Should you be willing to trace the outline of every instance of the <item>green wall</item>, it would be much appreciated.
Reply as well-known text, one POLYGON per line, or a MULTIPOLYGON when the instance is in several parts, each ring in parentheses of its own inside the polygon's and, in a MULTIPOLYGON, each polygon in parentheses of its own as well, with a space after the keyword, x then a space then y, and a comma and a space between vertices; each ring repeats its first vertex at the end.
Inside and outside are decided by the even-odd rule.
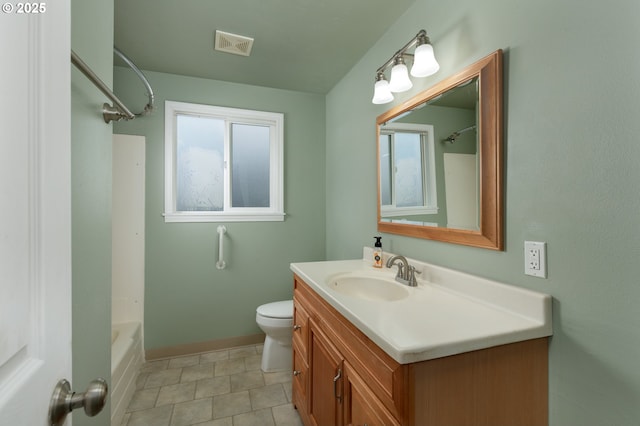
MULTIPOLYGON (((292 298, 292 276, 288 266, 291 262, 323 259, 325 254, 325 197, 324 176, 325 96, 152 72, 145 72, 154 91, 157 108, 150 116, 116 124, 114 132, 146 136, 146 209, 145 318, 144 322, 145 348, 150 349, 257 334, 260 330, 255 323, 255 309, 262 303, 292 298), (287 215, 284 222, 222 223, 227 229, 225 250, 226 270, 216 269, 218 239, 216 230, 219 223, 165 223, 162 216, 164 205, 164 100, 198 103, 284 113, 285 211, 287 215)), ((146 102, 144 86, 129 68, 116 67, 114 73, 115 91, 133 111, 140 111, 146 102)))
MULTIPOLYGON (((72 325, 73 376, 72 383, 74 391, 83 391, 91 380, 97 377, 105 377, 110 383, 111 369, 110 345, 111 327, 111 160, 112 126, 105 124, 100 111, 106 98, 72 65, 71 93, 72 107, 71 115, 72 173, 72 325)), ((113 68, 113 1, 89 0, 72 0, 72 48, 94 71, 107 85, 111 85, 113 68)), ((78 410, 73 417, 73 425, 110 425, 110 402, 108 398, 107 404, 100 414, 91 419, 78 410)))
POLYGON ((327 257, 333 259, 360 257, 362 245, 370 244, 376 231, 375 119, 381 112, 497 49, 505 49, 505 131, 506 251, 498 252, 392 235, 382 235, 386 250, 519 286, 549 293, 554 297, 554 332, 550 346, 550 424, 555 426, 610 425, 637 425, 640 418, 640 284, 637 265, 640 253, 640 166, 640 119, 640 61, 638 53, 640 4, 636 1, 590 2, 588 6, 578 0, 506 1, 453 0, 448 2, 417 0, 327 96, 327 257), (392 105, 371 105, 374 71, 421 28, 427 29, 442 68, 438 74, 415 83, 411 92, 398 95, 392 105), (548 279, 533 278, 523 274, 523 241, 547 241, 548 279))

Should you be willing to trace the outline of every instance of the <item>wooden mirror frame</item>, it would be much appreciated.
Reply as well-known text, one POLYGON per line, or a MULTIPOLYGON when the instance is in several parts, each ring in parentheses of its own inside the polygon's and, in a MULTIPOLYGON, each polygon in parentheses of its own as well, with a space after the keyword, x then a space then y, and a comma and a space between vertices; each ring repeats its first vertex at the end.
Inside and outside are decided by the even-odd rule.
POLYGON ((378 201, 377 211, 378 231, 388 233, 428 239, 496 250, 503 250, 503 169, 502 140, 503 118, 503 89, 502 50, 498 50, 493 53, 422 92, 405 102, 378 116, 376 122, 377 148, 378 189, 377 193, 378 201), (381 221, 380 162, 380 129, 382 124, 458 86, 474 77, 478 78, 479 96, 478 109, 479 164, 480 192, 479 221, 480 227, 479 231, 388 222, 381 221))

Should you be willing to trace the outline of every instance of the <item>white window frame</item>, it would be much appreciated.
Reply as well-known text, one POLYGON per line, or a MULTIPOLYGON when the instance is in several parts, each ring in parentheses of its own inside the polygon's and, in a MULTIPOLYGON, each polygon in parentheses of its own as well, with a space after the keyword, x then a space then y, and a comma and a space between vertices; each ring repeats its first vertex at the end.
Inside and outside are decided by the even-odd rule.
POLYGON ((284 221, 283 160, 283 148, 284 142, 283 129, 284 115, 279 113, 249 110, 190 103, 171 101, 165 101, 165 209, 164 216, 165 222, 239 222, 284 221), (189 115, 220 119, 224 120, 226 128, 225 134, 224 171, 225 186, 224 211, 176 211, 176 160, 177 132, 176 119, 178 115, 189 115), (252 207, 231 207, 230 180, 231 173, 229 129, 232 124, 245 124, 266 126, 270 127, 270 185, 269 189, 270 199, 269 207, 260 208, 252 207))
MULTIPOLYGON (((397 207, 395 204, 395 188, 392 189, 392 205, 382 205, 380 211, 381 217, 390 217, 402 215, 437 214, 439 210, 437 203, 437 191, 435 165, 434 126, 427 124, 393 123, 384 127, 381 131, 381 136, 396 133, 394 132, 416 133, 420 133, 424 146, 421 162, 424 171, 423 184, 423 199, 425 204, 423 206, 403 207, 397 207)), ((392 187, 395 185, 395 170, 392 174, 392 187)), ((395 161, 392 157, 392 164, 395 168, 395 161)))

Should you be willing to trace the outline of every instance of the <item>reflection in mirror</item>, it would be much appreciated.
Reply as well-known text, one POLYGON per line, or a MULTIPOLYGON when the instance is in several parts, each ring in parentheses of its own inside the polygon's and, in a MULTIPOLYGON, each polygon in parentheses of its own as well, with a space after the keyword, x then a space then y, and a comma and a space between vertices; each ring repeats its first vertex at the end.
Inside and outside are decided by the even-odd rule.
POLYGON ((381 220, 388 222, 409 223, 418 225, 479 230, 479 216, 477 152, 478 145, 477 130, 478 78, 476 77, 386 122, 381 124, 379 146, 380 150, 381 220))
POLYGON ((378 117, 379 183, 378 227, 380 231, 502 250, 501 127, 502 78, 501 50, 493 54, 378 117))

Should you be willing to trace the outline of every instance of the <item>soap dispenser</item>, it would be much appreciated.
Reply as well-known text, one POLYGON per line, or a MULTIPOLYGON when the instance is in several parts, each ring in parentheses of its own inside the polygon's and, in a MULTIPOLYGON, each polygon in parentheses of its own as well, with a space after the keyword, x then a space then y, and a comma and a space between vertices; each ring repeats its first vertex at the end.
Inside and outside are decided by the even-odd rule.
POLYGON ((382 237, 378 236, 373 238, 376 240, 376 241, 374 245, 373 256, 373 266, 377 268, 382 268, 383 264, 383 255, 381 239, 382 237))

